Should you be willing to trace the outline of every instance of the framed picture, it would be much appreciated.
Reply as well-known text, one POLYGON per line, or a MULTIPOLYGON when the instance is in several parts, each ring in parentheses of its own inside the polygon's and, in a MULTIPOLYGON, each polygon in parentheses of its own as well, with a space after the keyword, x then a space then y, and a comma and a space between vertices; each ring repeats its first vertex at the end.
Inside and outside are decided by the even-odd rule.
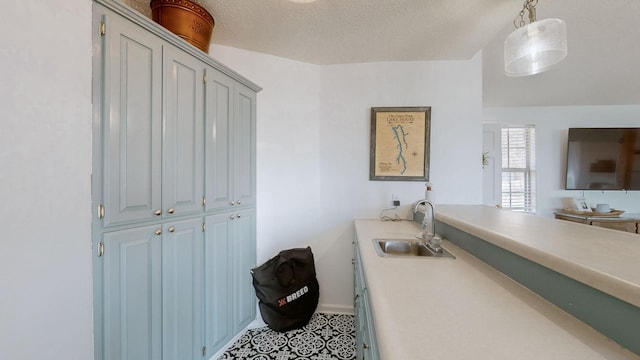
POLYGON ((431 107, 371 107, 370 163, 370 180, 403 181, 429 181, 430 112, 431 107))
POLYGON ((574 205, 574 209, 578 211, 585 212, 592 212, 592 210, 588 205, 585 198, 583 197, 575 197, 577 198, 573 198, 574 205))

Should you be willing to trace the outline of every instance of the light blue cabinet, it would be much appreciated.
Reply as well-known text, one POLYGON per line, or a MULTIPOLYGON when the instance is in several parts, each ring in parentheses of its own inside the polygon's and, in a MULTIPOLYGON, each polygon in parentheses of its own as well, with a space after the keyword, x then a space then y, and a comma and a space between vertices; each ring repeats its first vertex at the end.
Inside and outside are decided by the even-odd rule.
POLYGON ((356 360, 378 360, 379 357, 374 326, 369 303, 369 296, 364 273, 362 267, 357 241, 354 244, 354 295, 355 323, 356 337, 356 360))
POLYGON ((167 44, 163 47, 164 60, 163 85, 163 115, 162 192, 163 214, 167 217, 192 214, 201 212, 203 204, 204 188, 204 141, 203 137, 204 125, 204 63, 171 45, 167 44))
POLYGON ((204 193, 204 87, 203 80, 205 64, 200 60, 169 44, 115 15, 105 11, 103 18, 105 30, 102 42, 105 53, 103 70, 105 78, 103 91, 107 94, 104 104, 104 196, 104 226, 110 226, 139 221, 193 214, 201 211, 204 193))
POLYGON ((104 283, 105 359, 137 360, 142 359, 202 359, 204 317, 203 300, 203 267, 204 257, 203 224, 201 218, 192 219, 104 233, 104 283))
POLYGON ((206 183, 206 211, 228 210, 234 208, 255 206, 256 200, 256 178, 255 174, 256 162, 256 92, 221 73, 209 68, 207 72, 206 95, 206 139, 205 137, 207 179, 212 179, 206 183))
POLYGON ((92 224, 94 257, 95 360, 163 360, 208 359, 256 318, 256 302, 250 271, 255 265, 256 238, 255 197, 256 85, 210 58, 143 16, 115 0, 93 0, 93 106, 93 139, 92 199, 95 216, 92 224))
POLYGON ((256 228, 255 209, 245 209, 235 212, 235 218, 231 219, 233 226, 232 241, 233 243, 231 257, 234 261, 232 268, 233 281, 234 317, 234 328, 236 333, 246 327, 249 323, 255 319, 257 301, 252 282, 252 278, 250 270, 256 266, 256 228))
POLYGON ((230 208, 235 204, 232 184, 233 180, 232 166, 233 162, 232 153, 232 145, 234 141, 231 136, 233 129, 234 90, 235 82, 229 77, 211 68, 206 68, 207 81, 205 85, 206 100, 205 104, 206 122, 205 144, 206 152, 206 174, 207 182, 205 188, 206 203, 205 207, 207 211, 224 210, 230 208))
POLYGON ((154 360, 162 358, 162 267, 161 260, 162 246, 162 229, 158 226, 147 226, 132 229, 103 233, 104 255, 103 259, 104 265, 104 310, 95 316, 103 319, 104 339, 96 339, 101 342, 104 340, 104 360, 154 360))
POLYGON ((234 125, 233 137, 234 141, 233 148, 234 167, 233 172, 234 198, 238 206, 255 206, 256 200, 256 176, 255 172, 256 164, 256 93, 243 85, 237 84, 235 88, 234 97, 235 104, 234 125))
POLYGON ((163 343, 162 360, 173 360, 202 359, 203 355, 204 338, 203 340, 204 312, 203 304, 204 258, 203 223, 201 217, 177 222, 170 222, 163 225, 162 238, 162 303, 163 343))
POLYGON ((233 311, 232 286, 233 282, 231 269, 235 259, 231 258, 233 245, 232 232, 232 224, 227 213, 209 216, 205 218, 205 276, 205 318, 210 319, 216 319, 216 321, 210 321, 206 323, 205 332, 205 343, 209 356, 221 349, 235 334, 235 328, 233 324, 233 311))
POLYGON ((138 26, 105 10, 94 16, 95 25, 107 29, 99 39, 100 45, 98 49, 102 59, 101 74, 94 74, 95 81, 102 79, 102 105, 99 116, 103 119, 102 129, 103 147, 97 150, 104 152, 103 181, 103 206, 104 226, 109 226, 152 218, 156 210, 161 209, 161 182, 162 88, 158 86, 162 80, 162 53, 163 41, 147 32, 142 31, 138 26))
POLYGON ((206 227, 205 234, 205 315, 207 319, 214 318, 219 321, 207 323, 205 331, 207 354, 209 356, 221 349, 237 332, 245 328, 256 317, 256 298, 252 284, 250 271, 255 265, 256 260, 255 245, 255 209, 245 209, 237 211, 207 216, 205 220, 206 227))

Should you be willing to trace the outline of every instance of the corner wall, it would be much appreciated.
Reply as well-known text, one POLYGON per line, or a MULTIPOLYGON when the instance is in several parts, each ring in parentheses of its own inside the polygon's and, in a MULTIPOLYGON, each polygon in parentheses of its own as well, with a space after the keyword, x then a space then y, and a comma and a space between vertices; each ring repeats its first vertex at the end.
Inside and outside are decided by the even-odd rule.
POLYGON ((47 1, 19 1, 3 2, 0 31, 3 35, 0 48, 0 107, 2 114, 0 137, 0 199, 0 220, 2 231, 0 237, 0 359, 71 359, 85 360, 93 358, 91 215, 90 179, 91 173, 91 0, 47 1))
POLYGON ((436 202, 452 204, 480 204, 482 200, 482 94, 481 53, 468 61, 414 62, 394 62, 319 66, 213 44, 210 52, 215 59, 229 66, 264 88, 258 95, 258 166, 257 173, 258 207, 257 259, 259 264, 283 249, 310 245, 314 252, 321 289, 320 310, 352 312, 353 291, 352 276, 352 241, 354 237, 353 220, 357 218, 378 218, 382 209, 391 207, 391 194, 397 195, 402 204, 398 210, 384 213, 409 219, 411 204, 424 195, 424 182, 369 181, 369 164, 370 108, 381 106, 432 106, 431 151, 431 178, 436 202))

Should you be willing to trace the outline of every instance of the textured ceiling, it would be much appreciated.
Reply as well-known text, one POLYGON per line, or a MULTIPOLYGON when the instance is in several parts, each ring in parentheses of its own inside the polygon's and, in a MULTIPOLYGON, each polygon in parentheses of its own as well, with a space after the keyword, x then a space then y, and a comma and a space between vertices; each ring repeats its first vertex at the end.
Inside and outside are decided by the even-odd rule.
MULTIPOLYGON (((640 72, 637 65, 640 61, 640 0, 540 0, 537 6, 537 19, 556 17, 567 22, 569 54, 566 59, 550 71, 530 77, 511 78, 504 76, 502 47, 504 39, 514 29, 512 23, 522 7, 523 0, 320 0, 307 4, 298 4, 285 0, 193 0, 209 10, 216 22, 211 43, 258 52, 320 65, 386 61, 421 60, 468 60, 479 51, 483 51, 483 101, 486 106, 617 104, 640 104, 640 72)), ((146 15, 150 18, 149 0, 119 0, 146 15)))
MULTIPOLYGON (((299 4, 284 0, 196 0, 212 14, 215 20, 212 43, 230 46, 316 64, 329 64, 403 60, 458 60, 469 59, 501 30, 512 21, 520 9, 523 0, 320 0, 307 4, 299 4)), ((150 17, 149 0, 123 0, 127 4, 150 17)))

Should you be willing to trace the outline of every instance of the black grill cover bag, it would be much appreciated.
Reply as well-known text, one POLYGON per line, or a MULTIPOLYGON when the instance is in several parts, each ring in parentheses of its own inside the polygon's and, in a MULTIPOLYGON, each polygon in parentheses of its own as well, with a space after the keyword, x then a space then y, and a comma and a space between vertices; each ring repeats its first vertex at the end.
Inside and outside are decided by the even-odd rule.
POLYGON ((308 323, 316 309, 319 297, 319 286, 316 276, 313 254, 310 247, 284 250, 263 264, 251 270, 254 286, 259 302, 259 308, 263 319, 272 330, 279 331, 284 331, 301 328, 308 323))

